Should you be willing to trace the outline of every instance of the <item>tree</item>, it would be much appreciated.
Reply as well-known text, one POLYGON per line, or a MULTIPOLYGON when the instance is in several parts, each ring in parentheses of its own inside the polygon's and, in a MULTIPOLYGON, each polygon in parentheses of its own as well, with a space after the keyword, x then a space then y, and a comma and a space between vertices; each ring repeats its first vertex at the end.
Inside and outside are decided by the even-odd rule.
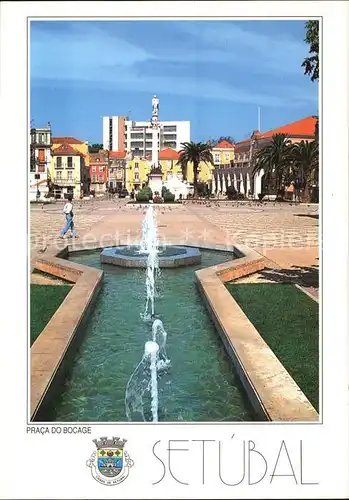
POLYGON ((97 153, 101 150, 103 150, 103 144, 94 143, 96 144, 89 145, 88 148, 89 153, 97 153))
POLYGON ((235 142, 235 140, 230 136, 222 136, 217 139, 211 139, 207 141, 207 144, 213 147, 214 147, 219 143, 223 141, 226 141, 232 143, 230 144, 234 144, 235 142))
POLYGON ((272 137, 272 142, 260 150, 256 152, 253 158, 253 162, 254 166, 253 171, 253 175, 263 169, 266 180, 270 181, 275 179, 276 185, 276 189, 280 191, 286 167, 289 165, 289 159, 291 143, 290 140, 286 134, 274 134, 272 137))
POLYGON ((309 197, 309 185, 313 182, 317 182, 319 165, 318 145, 316 141, 302 141, 292 145, 290 149, 289 158, 294 181, 296 187, 303 189, 303 197, 304 201, 308 201, 309 197))
POLYGON ((181 170, 184 182, 185 181, 187 180, 187 169, 188 163, 185 159, 181 160, 181 158, 176 164, 181 166, 181 170))
POLYGON ((309 45, 309 56, 305 58, 301 66, 304 67, 304 74, 310 76, 312 81, 319 81, 319 21, 313 20, 305 23, 305 37, 304 41, 309 45))
POLYGON ((314 130, 315 136, 315 141, 318 145, 319 141, 319 121, 317 116, 317 120, 315 124, 315 132, 314 130))
POLYGON ((198 173, 200 161, 204 163, 214 165, 213 157, 211 151, 211 146, 206 143, 183 142, 185 143, 181 143, 182 148, 179 152, 179 159, 176 165, 181 165, 182 169, 185 164, 185 169, 190 161, 193 165, 193 170, 194 198, 197 198, 198 194, 198 173))

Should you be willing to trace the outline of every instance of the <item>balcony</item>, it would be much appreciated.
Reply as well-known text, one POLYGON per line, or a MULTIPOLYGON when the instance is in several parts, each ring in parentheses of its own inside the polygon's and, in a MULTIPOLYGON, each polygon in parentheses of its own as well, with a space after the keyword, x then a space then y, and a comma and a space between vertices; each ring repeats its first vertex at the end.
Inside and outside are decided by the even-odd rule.
POLYGON ((54 177, 53 182, 53 183, 58 185, 61 186, 71 186, 75 184, 79 184, 80 182, 79 180, 75 178, 65 177, 54 177))
POLYGON ((64 163, 64 164, 57 165, 57 163, 54 168, 57 170, 65 170, 63 169, 70 170, 68 171, 74 170, 75 166, 73 165, 68 165, 64 163))

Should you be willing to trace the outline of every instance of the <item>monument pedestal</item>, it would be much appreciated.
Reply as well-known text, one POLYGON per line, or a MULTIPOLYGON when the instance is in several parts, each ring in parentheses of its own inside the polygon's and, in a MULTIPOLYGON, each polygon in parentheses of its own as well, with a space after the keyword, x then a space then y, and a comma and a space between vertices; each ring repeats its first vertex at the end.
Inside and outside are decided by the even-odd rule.
POLYGON ((153 167, 148 177, 148 184, 154 196, 155 192, 158 192, 160 197, 161 195, 163 182, 162 184, 162 171, 160 166, 156 167, 153 166, 153 167))

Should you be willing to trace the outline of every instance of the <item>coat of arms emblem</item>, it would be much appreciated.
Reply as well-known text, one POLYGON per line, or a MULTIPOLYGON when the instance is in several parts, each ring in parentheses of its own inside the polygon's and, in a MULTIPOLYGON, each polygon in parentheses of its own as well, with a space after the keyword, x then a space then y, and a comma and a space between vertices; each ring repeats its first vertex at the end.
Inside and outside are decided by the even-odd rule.
POLYGON ((106 437, 102 437, 98 440, 96 439, 92 440, 95 444, 97 449, 92 453, 91 457, 87 460, 86 465, 91 468, 91 472, 94 479, 100 483, 106 485, 116 485, 127 479, 129 472, 129 468, 133 466, 134 462, 131 459, 128 453, 124 448, 125 444, 127 441, 118 437, 114 437, 110 439, 106 437))

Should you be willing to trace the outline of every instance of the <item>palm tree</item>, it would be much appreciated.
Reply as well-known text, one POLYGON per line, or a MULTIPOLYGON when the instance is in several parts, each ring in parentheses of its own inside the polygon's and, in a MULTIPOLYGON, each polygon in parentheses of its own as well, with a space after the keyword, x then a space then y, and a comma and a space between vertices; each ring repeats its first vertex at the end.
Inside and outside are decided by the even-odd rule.
POLYGON ((200 162, 205 162, 203 163, 214 165, 214 162, 211 150, 213 148, 206 143, 198 142, 199 143, 189 142, 181 143, 182 148, 179 152, 179 159, 176 165, 181 165, 183 172, 183 168, 186 171, 188 163, 191 162, 193 165, 193 170, 194 198, 197 198, 198 194, 198 180, 199 166, 200 162))
POLYGON ((280 190, 283 179, 284 171, 288 164, 291 144, 290 140, 286 134, 273 134, 271 143, 270 143, 260 150, 255 153, 253 160, 254 167, 253 171, 253 175, 263 169, 265 177, 267 180, 275 179, 277 190, 280 190))
POLYGON ((187 178, 188 162, 184 159, 177 161, 177 165, 180 164, 182 174, 183 178, 184 182, 185 180, 186 182, 187 178))
POLYGON ((303 190, 303 196, 304 200, 309 200, 309 184, 317 180, 318 176, 319 163, 318 144, 316 141, 302 141, 291 146, 289 159, 290 158, 293 174, 295 181, 303 190))

